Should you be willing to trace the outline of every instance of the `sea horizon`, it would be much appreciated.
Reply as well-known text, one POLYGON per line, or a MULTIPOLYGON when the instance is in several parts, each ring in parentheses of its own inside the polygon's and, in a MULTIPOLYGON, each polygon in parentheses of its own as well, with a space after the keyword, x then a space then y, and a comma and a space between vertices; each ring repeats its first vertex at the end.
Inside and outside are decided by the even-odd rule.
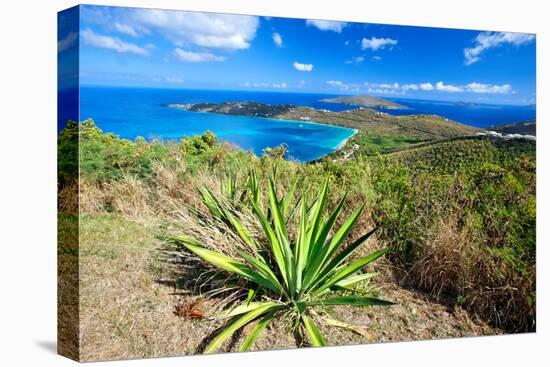
MULTIPOLYGON (((277 89, 244 89, 234 88, 212 87, 197 87, 169 86, 165 85, 161 86, 149 85, 121 85, 99 84, 93 84, 81 83, 78 88, 102 88, 125 89, 142 89, 165 90, 200 91, 238 92, 253 93, 286 94, 301 94, 327 96, 336 96, 343 97, 361 95, 367 95, 388 100, 415 101, 450 103, 460 103, 490 106, 528 107, 536 106, 536 103, 515 103, 494 101, 490 103, 485 101, 462 99, 453 100, 451 99, 435 99, 407 97, 397 97, 390 95, 371 93, 336 93, 328 91, 313 91, 287 90, 283 88, 277 89)), ((72 87, 60 87, 59 90, 74 89, 78 87, 70 86, 72 87)))

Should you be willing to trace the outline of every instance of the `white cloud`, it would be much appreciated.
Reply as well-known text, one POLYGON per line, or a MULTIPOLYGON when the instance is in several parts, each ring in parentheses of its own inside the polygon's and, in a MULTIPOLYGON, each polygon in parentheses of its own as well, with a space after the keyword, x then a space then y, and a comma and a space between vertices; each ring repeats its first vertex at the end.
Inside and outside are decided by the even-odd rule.
POLYGON ((434 87, 431 83, 427 82, 425 83, 423 83, 419 84, 419 88, 422 90, 427 91, 431 91, 435 88, 434 87))
POLYGON ((535 40, 535 35, 532 34, 505 32, 480 32, 475 39, 475 46, 471 48, 464 48, 465 64, 470 65, 479 61, 484 52, 489 49, 498 47, 505 44, 511 44, 517 46, 527 44, 535 40))
POLYGON ((158 30, 178 46, 190 44, 202 47, 232 50, 245 49, 249 47, 256 34, 259 23, 258 17, 242 15, 220 14, 150 9, 135 9, 132 15, 132 20, 145 27, 158 30))
POLYGON ((371 49, 374 51, 385 48, 386 46, 390 46, 390 47, 395 45, 399 42, 398 41, 390 38, 379 38, 373 37, 369 39, 363 38, 361 42, 362 49, 371 49))
POLYGON ((294 68, 299 71, 309 72, 312 71, 313 67, 313 65, 311 64, 307 64, 296 62, 294 62, 293 65, 294 68))
POLYGON ((275 84, 277 83, 272 84, 272 87, 275 88, 287 88, 287 84, 284 82, 282 83, 275 84))
POLYGON ((165 80, 169 83, 179 84, 183 84, 184 82, 185 81, 181 78, 177 77, 166 77, 165 80))
POLYGON ((505 94, 509 94, 514 92, 511 85, 509 84, 498 85, 488 84, 473 82, 465 86, 465 89, 470 92, 477 93, 505 94))
POLYGON ((272 37, 274 44, 278 47, 282 47, 283 43, 283 40, 280 34, 276 32, 275 31, 272 35, 272 37))
POLYGON ((453 85, 447 85, 445 84, 441 81, 440 81, 436 83, 435 88, 436 90, 441 91, 453 93, 460 92, 464 91, 463 90, 463 88, 453 85))
POLYGON ((179 48, 174 49, 174 54, 179 61, 186 62, 215 62, 222 61, 226 58, 219 56, 215 55, 211 53, 203 52, 195 52, 183 50, 179 48))
POLYGON ((134 44, 125 42, 117 38, 107 36, 98 34, 89 29, 87 29, 83 31, 82 30, 81 34, 85 43, 92 46, 100 48, 110 49, 120 53, 132 53, 145 56, 149 55, 149 51, 146 49, 138 46, 134 44))
POLYGON ((363 62, 364 62, 365 58, 362 56, 355 56, 348 60, 344 62, 347 64, 359 64, 363 62))
POLYGON ((350 85, 338 80, 329 80, 325 82, 332 87, 338 88, 342 91, 347 91, 350 89, 350 85))
POLYGON ((377 61, 379 61, 383 58, 381 57, 376 55, 372 57, 372 60, 377 61))
POLYGON ((366 82, 362 84, 367 88, 367 93, 384 94, 405 94, 407 91, 403 90, 399 83, 396 82, 392 83, 374 83, 366 82))
POLYGON ((379 84, 378 87, 386 89, 399 89, 399 83, 387 84, 389 83, 381 83, 383 84, 379 84))
POLYGON ((326 83, 332 86, 335 86, 340 87, 344 85, 345 84, 341 81, 337 80, 330 80, 326 81, 326 83))
POLYGON ((323 31, 333 31, 339 33, 341 33, 343 28, 347 27, 347 22, 336 21, 322 20, 311 20, 309 19, 305 21, 308 26, 313 26, 323 31))
POLYGON ((113 25, 115 29, 116 30, 121 33, 134 37, 139 37, 139 35, 135 28, 129 25, 120 23, 116 21, 113 25))
POLYGON ((367 89, 367 92, 371 93, 380 94, 405 94, 406 92, 402 90, 398 89, 392 88, 389 89, 380 87, 376 87, 373 85, 367 89))
MULTIPOLYGON (((480 93, 487 94, 514 94, 515 92, 510 84, 505 84, 499 85, 474 82, 464 85, 447 85, 441 81, 435 84, 435 89, 439 91, 446 92, 454 93, 459 92, 480 93)), ((432 90, 434 89, 431 83, 425 83, 420 85, 420 88, 424 90, 432 90), (422 88, 426 85, 429 88, 422 88)))
POLYGON ((246 82, 241 84, 241 86, 247 87, 262 88, 283 89, 288 88, 288 84, 286 82, 276 83, 257 82, 255 83, 246 82))
POLYGON ((62 39, 58 41, 58 51, 59 53, 64 51, 68 49, 73 46, 76 42, 78 38, 78 34, 75 32, 70 32, 69 34, 62 39))
POLYGON ((424 83, 412 83, 400 85, 400 84, 396 82, 392 83, 373 83, 365 82, 364 86, 369 88, 369 91, 374 92, 378 92, 383 91, 383 93, 391 93, 392 90, 395 93, 405 93, 409 91, 417 91, 419 90, 430 91, 434 89, 434 87, 430 82, 424 83))
POLYGON ((413 90, 418 90, 419 88, 418 84, 407 84, 405 85, 404 85, 400 88, 404 91, 413 90))
POLYGON ((467 84, 461 85, 445 84, 442 80, 434 84, 429 82, 401 84, 397 82, 374 83, 370 82, 365 82, 362 84, 350 83, 346 83, 339 80, 329 80, 324 82, 334 88, 338 88, 342 91, 351 91, 359 93, 363 92, 383 94, 392 94, 401 95, 410 92, 420 91, 452 93, 458 93, 497 94, 514 94, 516 93, 510 84, 504 84, 500 85, 492 84, 486 84, 475 82, 467 84))

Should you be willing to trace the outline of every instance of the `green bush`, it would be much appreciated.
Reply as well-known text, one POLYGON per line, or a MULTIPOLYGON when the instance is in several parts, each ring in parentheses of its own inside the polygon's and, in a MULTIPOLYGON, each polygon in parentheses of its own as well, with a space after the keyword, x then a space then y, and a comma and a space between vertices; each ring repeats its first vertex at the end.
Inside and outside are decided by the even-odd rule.
POLYGON ((534 330, 536 229, 535 156, 534 143, 523 141, 504 142, 486 139, 463 139, 442 143, 409 152, 379 157, 373 164, 372 184, 376 195, 376 217, 381 221, 383 237, 394 250, 393 256, 399 265, 409 271, 408 279, 415 285, 437 294, 452 297, 475 312, 491 320, 498 326, 514 331, 534 330), (462 238, 453 240, 461 243, 443 241, 436 250, 427 245, 443 230, 452 230, 455 235, 462 234, 462 238), (457 261, 455 270, 449 264, 457 261), (442 247, 449 247, 449 251, 444 253, 442 247), (441 251, 440 255, 434 255, 433 251, 441 251), (442 228, 443 221, 448 227, 442 228), (455 281, 449 280, 457 275, 455 281))

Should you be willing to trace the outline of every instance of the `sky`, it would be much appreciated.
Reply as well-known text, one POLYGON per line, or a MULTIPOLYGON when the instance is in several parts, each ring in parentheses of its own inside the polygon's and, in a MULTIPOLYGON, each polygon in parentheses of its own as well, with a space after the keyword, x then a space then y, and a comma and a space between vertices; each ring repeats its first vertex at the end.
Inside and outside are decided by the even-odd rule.
POLYGON ((94 6, 80 6, 80 31, 59 31, 58 50, 61 57, 80 47, 80 85, 97 85, 169 88, 251 90, 335 94, 366 94, 384 97, 508 104, 534 104, 536 96, 536 38, 534 34, 466 30, 313 20, 147 9, 94 6))

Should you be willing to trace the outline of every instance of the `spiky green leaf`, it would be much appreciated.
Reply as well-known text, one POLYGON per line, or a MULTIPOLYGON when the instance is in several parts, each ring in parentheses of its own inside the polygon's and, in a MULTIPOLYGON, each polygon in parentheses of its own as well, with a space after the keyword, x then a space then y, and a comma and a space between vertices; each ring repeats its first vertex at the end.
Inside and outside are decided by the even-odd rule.
POLYGON ((213 319, 224 319, 229 318, 243 314, 257 309, 262 307, 269 306, 276 306, 281 304, 274 302, 244 302, 232 308, 226 309, 212 316, 213 319))
POLYGON ((215 352, 223 343, 226 340, 236 331, 247 324, 263 314, 269 311, 281 308, 283 306, 278 304, 274 306, 270 304, 259 307, 242 315, 241 317, 237 318, 228 324, 206 347, 203 354, 207 354, 215 352))
MULTIPOLYGON (((319 227, 320 231, 316 241, 313 245, 313 250, 311 251, 312 259, 308 263, 306 274, 304 281, 306 287, 316 280, 320 271, 324 264, 324 259, 330 255, 331 246, 326 244, 325 242, 336 221, 345 201, 347 195, 344 196, 325 224, 319 227)), ((344 234, 339 233, 346 226, 353 226, 354 223, 348 223, 349 219, 348 219, 334 237, 341 238, 344 234)), ((351 229, 348 229, 346 233, 347 234, 351 229)), ((331 241, 331 243, 335 241, 331 241)))
POLYGON ((364 282, 370 279, 378 274, 377 272, 369 272, 371 273, 367 273, 355 275, 351 276, 340 281, 335 284, 336 286, 344 288, 349 288, 359 283, 364 282))
POLYGON ((333 275, 328 278, 328 280, 321 282, 316 285, 316 294, 330 287, 336 283, 346 278, 370 263, 375 260, 384 255, 388 251, 387 247, 386 249, 379 250, 352 263, 338 270, 335 270, 333 275))
POLYGON ((279 268, 281 274, 286 285, 288 286, 288 282, 286 266, 287 261, 285 259, 281 246, 273 228, 271 226, 267 219, 260 208, 253 202, 252 203, 253 210, 260 222, 271 249, 272 254, 279 268))
POLYGON ((274 316, 278 310, 272 310, 263 317, 254 328, 244 341, 240 349, 241 352, 250 350, 257 338, 274 316))
POLYGON ((246 253, 240 250, 236 250, 239 255, 252 266, 252 268, 260 273, 260 274, 273 283, 273 286, 277 288, 278 292, 280 293, 284 292, 283 288, 276 276, 266 263, 258 259, 253 256, 246 253))
POLYGON ((307 332, 309 336, 311 342, 313 346, 323 346, 327 345, 326 341, 315 324, 312 319, 305 315, 302 315, 302 321, 307 332))
POLYGON ((363 306, 386 306, 393 305, 393 302, 383 300, 375 298, 355 296, 335 296, 329 297, 323 299, 310 302, 306 303, 310 306, 320 305, 329 306, 340 305, 363 306))
POLYGON ((277 198, 273 181, 269 180, 268 182, 269 186, 269 207, 273 216, 273 221, 274 231, 277 236, 283 255, 283 260, 285 264, 286 277, 290 295, 294 295, 296 288, 296 268, 294 256, 290 247, 290 241, 289 241, 286 227, 286 223, 281 212, 281 208, 277 198))
POLYGON ((174 240, 184 245, 189 250, 208 262, 219 268, 243 277, 271 290, 278 292, 278 288, 273 284, 271 280, 266 278, 262 274, 239 262, 229 257, 203 247, 198 242, 186 237, 176 237, 174 240))

